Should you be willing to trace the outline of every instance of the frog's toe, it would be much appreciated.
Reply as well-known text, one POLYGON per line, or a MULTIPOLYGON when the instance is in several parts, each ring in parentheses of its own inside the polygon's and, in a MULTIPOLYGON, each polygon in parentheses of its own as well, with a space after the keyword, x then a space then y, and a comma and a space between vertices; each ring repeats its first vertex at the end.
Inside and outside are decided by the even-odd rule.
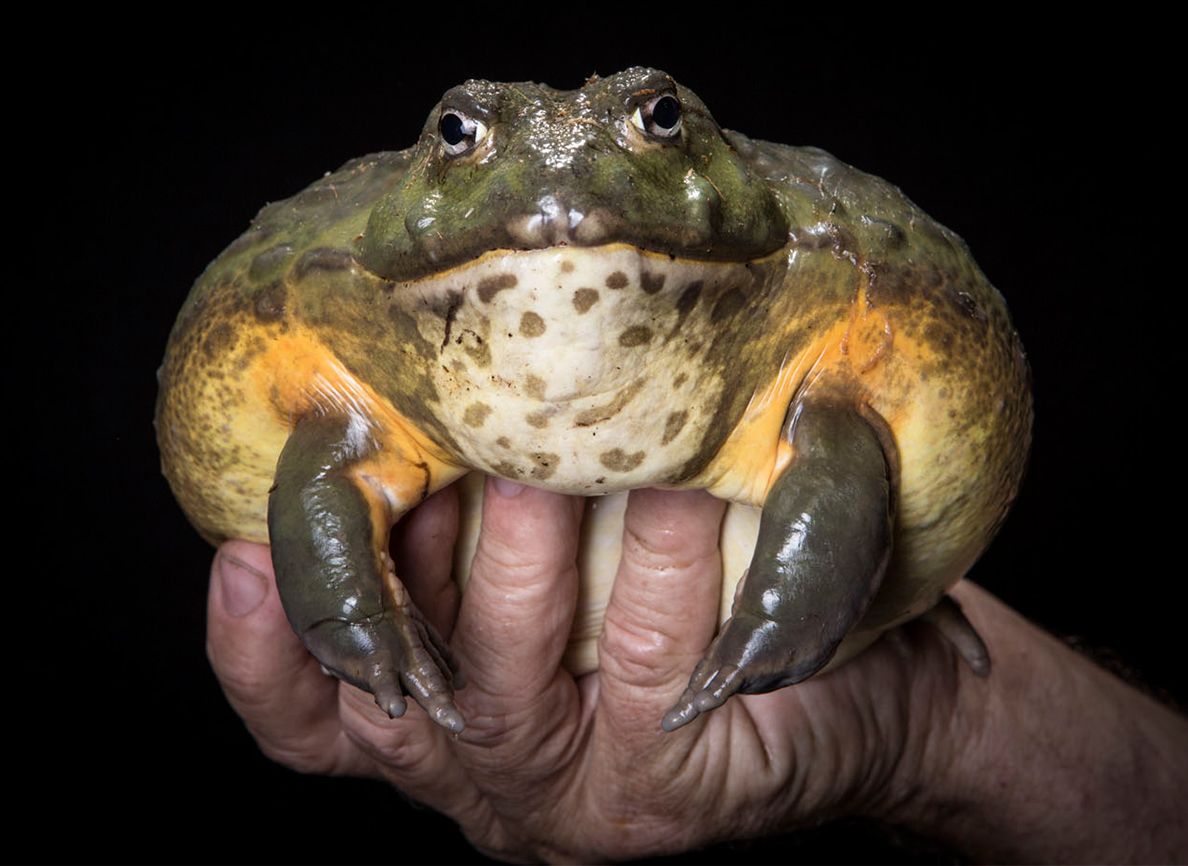
POLYGON ((789 644, 790 630, 781 628, 779 623, 746 613, 740 613, 728 620, 693 673, 688 686, 660 723, 664 731, 672 731, 688 723, 701 714, 721 706, 733 694, 766 692, 807 679, 824 665, 832 654, 833 646, 816 651, 798 651, 789 644))
POLYGON ((456 733, 464 729, 463 717, 452 702, 458 666, 447 645, 432 626, 410 605, 411 614, 393 618, 390 622, 396 634, 388 641, 398 646, 398 651, 385 655, 383 663, 375 665, 368 687, 376 695, 376 703, 393 718, 403 715, 405 703, 403 694, 411 695, 434 722, 456 733))
POLYGON ((458 666, 448 646, 431 625, 418 615, 410 618, 409 639, 406 647, 405 662, 400 672, 400 681, 406 690, 436 723, 456 733, 464 728, 462 716, 453 703, 454 686, 457 681, 458 666))
POLYGON ((454 732, 462 730, 464 722, 453 701, 457 666, 445 643, 429 624, 412 615, 389 615, 380 619, 354 623, 338 620, 328 620, 317 624, 302 635, 305 644, 326 669, 340 678, 372 693, 378 706, 392 718, 403 717, 407 708, 405 695, 411 695, 434 722, 454 732))
POLYGON ((990 654, 983 640, 956 601, 950 595, 944 595, 937 605, 920 617, 921 621, 929 623, 951 644, 976 676, 985 677, 989 675, 991 664, 990 654))
POLYGON ((687 724, 702 713, 718 707, 738 689, 740 674, 739 669, 732 665, 718 666, 706 659, 699 664, 680 698, 662 719, 661 726, 663 730, 671 732, 687 724))

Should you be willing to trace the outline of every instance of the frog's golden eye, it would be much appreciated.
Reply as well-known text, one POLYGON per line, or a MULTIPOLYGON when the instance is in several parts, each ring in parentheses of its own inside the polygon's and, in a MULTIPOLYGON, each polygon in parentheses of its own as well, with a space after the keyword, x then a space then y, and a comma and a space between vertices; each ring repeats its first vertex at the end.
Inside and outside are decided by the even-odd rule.
POLYGON ((631 123, 640 130, 656 138, 671 139, 679 135, 681 127, 681 104, 673 94, 661 94, 637 105, 630 117, 631 123))
POLYGON ((458 110, 450 109, 442 112, 439 121, 438 128, 446 153, 452 156, 460 155, 472 149, 485 138, 489 128, 481 121, 471 117, 458 110))

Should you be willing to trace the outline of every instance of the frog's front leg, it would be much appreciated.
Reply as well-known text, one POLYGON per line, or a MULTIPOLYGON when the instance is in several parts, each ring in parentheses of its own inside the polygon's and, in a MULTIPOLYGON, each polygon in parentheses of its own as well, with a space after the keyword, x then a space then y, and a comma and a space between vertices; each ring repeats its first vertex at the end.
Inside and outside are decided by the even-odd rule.
POLYGON ((463 719, 452 701, 456 668, 446 644, 416 608, 396 573, 386 548, 391 525, 416 502, 393 504, 384 489, 362 469, 380 452, 366 421, 357 415, 310 414, 299 421, 281 453, 269 501, 268 524, 279 593, 288 618, 310 652, 322 665, 344 680, 375 694, 376 703, 392 717, 403 716, 406 706, 403 694, 411 694, 435 722, 455 732, 463 728, 463 719))
POLYGON ((853 406, 839 400, 819 399, 797 404, 783 432, 794 448, 793 460, 771 487, 763 508, 757 544, 749 571, 735 598, 732 613, 692 675, 689 686, 661 723, 670 732, 722 703, 733 693, 762 693, 805 680, 827 663, 846 634, 861 618, 877 590, 890 557, 892 533, 892 510, 888 462, 876 432, 853 406))

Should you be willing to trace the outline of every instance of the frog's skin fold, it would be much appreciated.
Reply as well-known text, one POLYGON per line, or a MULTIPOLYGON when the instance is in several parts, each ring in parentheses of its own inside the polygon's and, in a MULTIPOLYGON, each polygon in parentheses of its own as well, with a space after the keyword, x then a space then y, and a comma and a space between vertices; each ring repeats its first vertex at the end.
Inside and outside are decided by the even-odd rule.
MULTIPOLYGON (((1002 300, 961 243, 889 185, 816 150, 761 142, 719 129, 698 97, 656 70, 632 69, 566 93, 539 85, 468 82, 445 95, 413 149, 356 159, 289 200, 269 205, 199 279, 179 316, 166 351, 156 420, 163 470, 190 520, 207 539, 270 541, 286 612, 314 655, 340 677, 374 691, 381 708, 399 715, 409 693, 442 725, 458 729, 448 651, 419 617, 383 550, 392 525, 429 495, 475 470, 570 494, 606 495, 588 506, 581 565, 583 590, 567 663, 577 674, 597 667, 595 644, 616 563, 624 491, 645 486, 706 490, 731 502, 723 529, 723 607, 750 562, 736 610, 664 725, 676 727, 735 692, 780 687, 853 655, 887 629, 925 613, 983 673, 989 661, 975 634, 942 598, 988 545, 1018 489, 1029 445, 1032 414, 1026 359, 1002 300), (648 114, 661 98, 669 125, 659 131, 648 114)), ((477 526, 464 519, 458 577, 464 583, 477 526)))

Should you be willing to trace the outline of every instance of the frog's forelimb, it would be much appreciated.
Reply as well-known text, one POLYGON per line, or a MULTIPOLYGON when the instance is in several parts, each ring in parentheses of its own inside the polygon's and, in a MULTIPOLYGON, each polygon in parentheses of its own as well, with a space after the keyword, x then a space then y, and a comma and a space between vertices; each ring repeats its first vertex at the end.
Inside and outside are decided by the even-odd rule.
POLYGON ((851 404, 826 398, 800 402, 791 413, 783 434, 793 446, 794 459, 770 488, 763 508, 757 545, 744 584, 735 598, 732 613, 694 671, 688 687, 662 721, 663 730, 672 731, 725 702, 734 693, 765 693, 809 678, 829 661, 844 637, 861 618, 878 589, 890 558, 892 534, 892 507, 889 463, 876 430, 851 404))
POLYGON ((453 732, 462 730, 464 722, 452 699, 458 669, 445 642, 412 603, 385 549, 392 520, 390 506, 373 486, 351 471, 377 450, 356 416, 312 413, 298 421, 281 454, 268 504, 268 525, 278 589, 287 616, 307 648, 321 664, 342 679, 374 694, 377 705, 392 717, 402 716, 407 706, 403 694, 410 694, 434 721, 453 732))

